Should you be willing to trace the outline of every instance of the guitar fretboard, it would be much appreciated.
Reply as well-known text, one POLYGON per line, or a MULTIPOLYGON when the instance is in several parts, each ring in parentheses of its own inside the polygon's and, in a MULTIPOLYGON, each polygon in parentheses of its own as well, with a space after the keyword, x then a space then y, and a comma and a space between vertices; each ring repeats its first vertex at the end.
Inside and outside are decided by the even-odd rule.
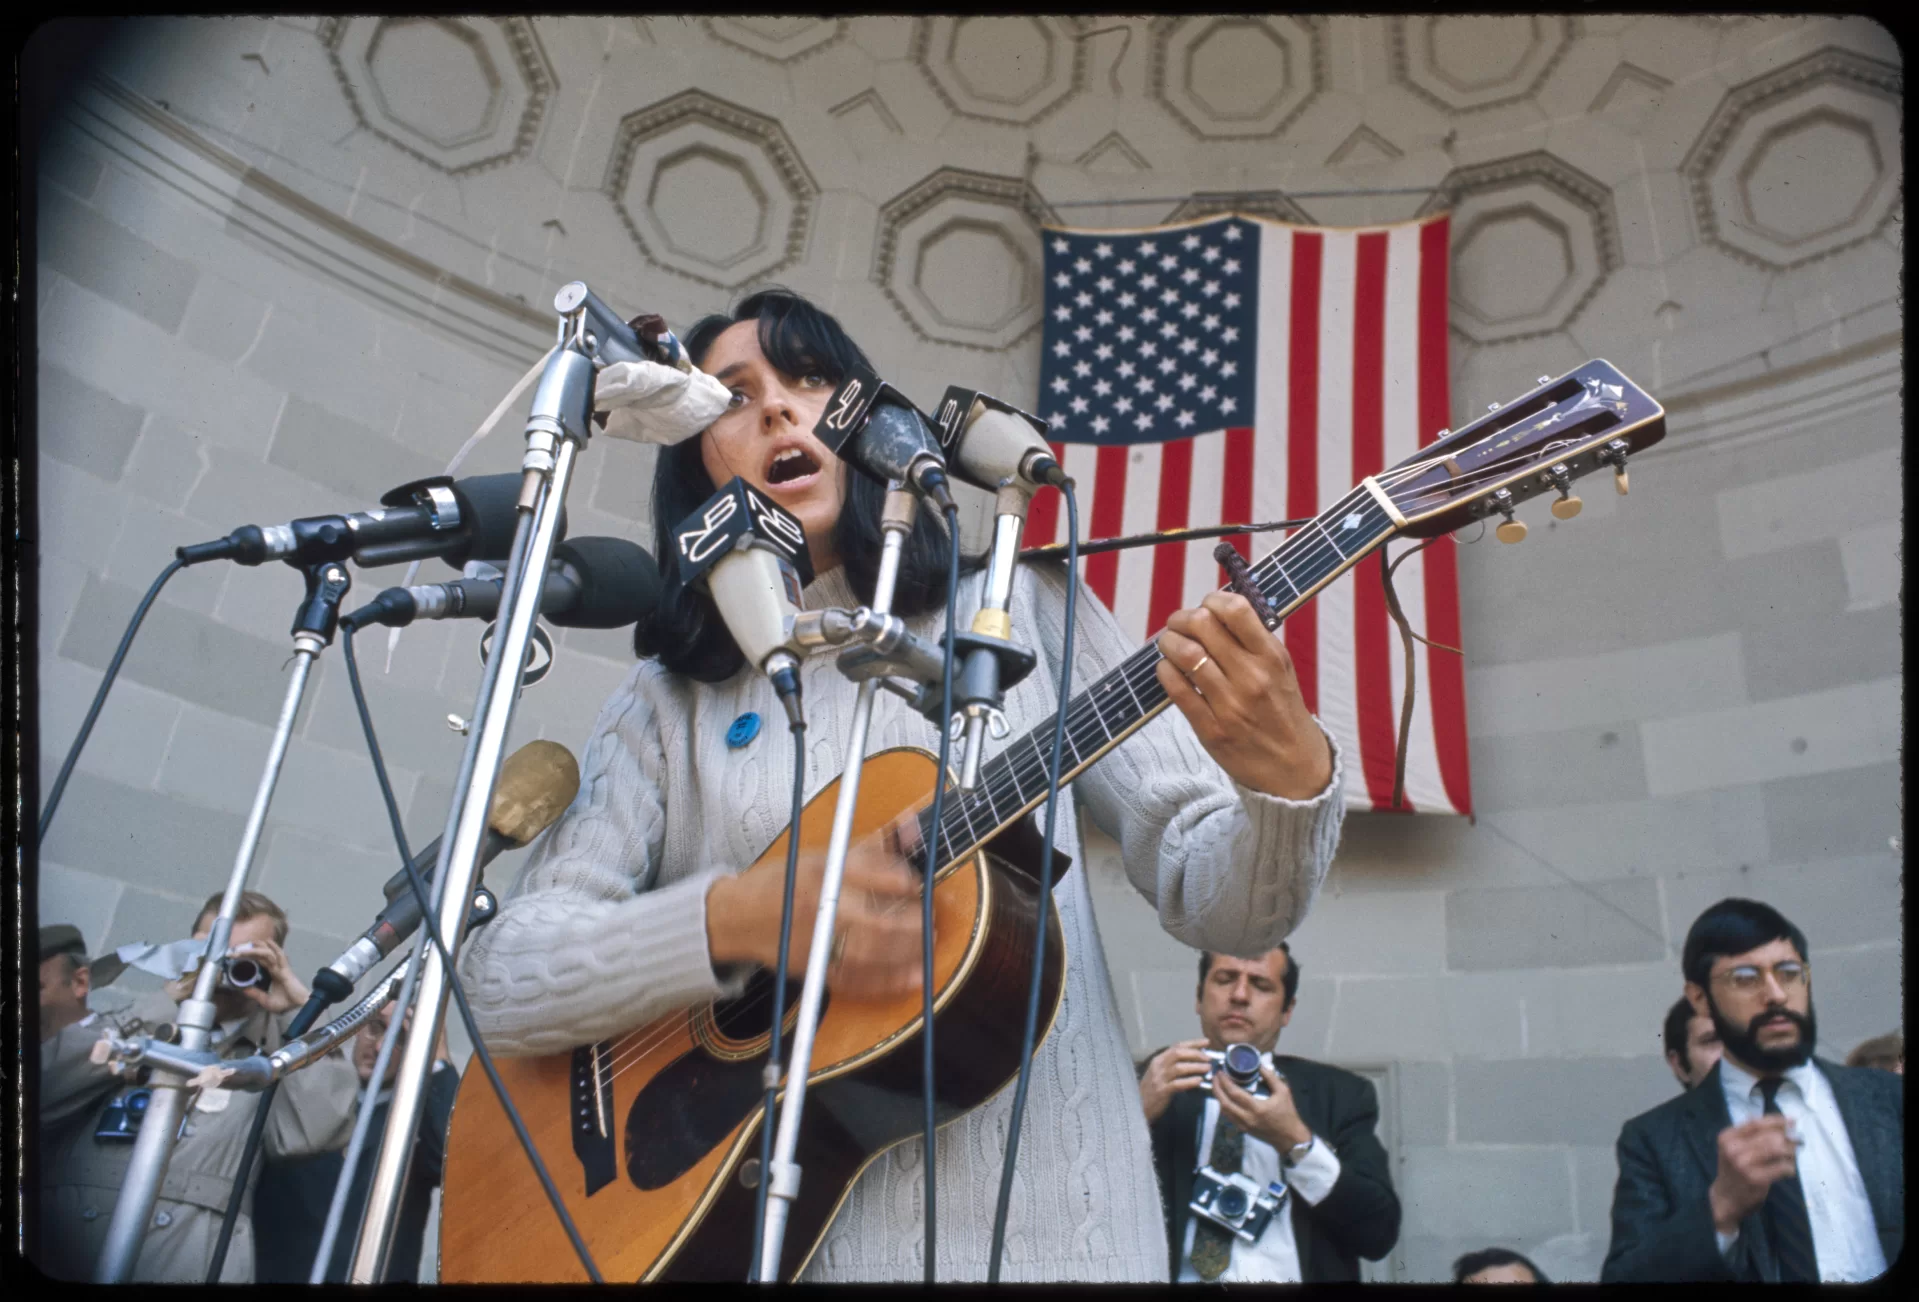
MULTIPOLYGON (((1249 571, 1254 581, 1282 617, 1289 614, 1350 564, 1386 540, 1396 528, 1376 497, 1358 487, 1288 538, 1249 571)), ((1014 740, 981 767, 979 785, 971 791, 948 790, 943 806, 938 858, 942 867, 968 855, 998 830, 1045 800, 1056 716, 1014 740)), ((1067 705, 1060 771, 1062 783, 1092 764, 1169 704, 1155 671, 1163 655, 1151 641, 1073 697, 1067 705)), ((931 808, 918 815, 922 839, 931 834, 931 808)))

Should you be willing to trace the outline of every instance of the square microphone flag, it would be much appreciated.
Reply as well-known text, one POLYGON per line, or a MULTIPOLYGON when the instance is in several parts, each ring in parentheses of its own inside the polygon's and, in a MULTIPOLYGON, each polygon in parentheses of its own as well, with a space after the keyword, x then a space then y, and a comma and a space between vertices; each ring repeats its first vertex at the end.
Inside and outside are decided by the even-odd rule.
MULTIPOLYGON (((1057 455, 1078 486, 1083 537, 1094 540, 1175 528, 1310 517, 1344 497, 1359 480, 1412 455, 1450 424, 1446 313, 1449 221, 1446 216, 1372 229, 1309 228, 1231 214, 1180 225, 1128 231, 1044 229, 1045 308, 1038 413, 1049 421, 1057 455)), ((1282 629, 1305 699, 1342 747, 1348 808, 1389 809, 1405 666, 1402 642, 1388 615, 1377 563, 1370 557, 1290 615, 1282 629)), ((1417 813, 1471 813, 1461 657, 1415 644, 1419 689, 1408 748, 1406 800, 1417 813)), ((1169 616, 1226 584, 1209 539, 1087 557, 1081 574, 1130 635, 1144 642, 1169 616)), ((1442 644, 1460 645, 1455 544, 1443 541, 1411 557, 1395 571, 1395 587, 1414 629, 1442 644)), ((1057 494, 1045 491, 1034 500, 1026 535, 1028 546, 1063 540, 1064 517, 1057 494)), ((1278 538, 1242 535, 1232 541, 1250 560, 1271 550, 1278 538)))

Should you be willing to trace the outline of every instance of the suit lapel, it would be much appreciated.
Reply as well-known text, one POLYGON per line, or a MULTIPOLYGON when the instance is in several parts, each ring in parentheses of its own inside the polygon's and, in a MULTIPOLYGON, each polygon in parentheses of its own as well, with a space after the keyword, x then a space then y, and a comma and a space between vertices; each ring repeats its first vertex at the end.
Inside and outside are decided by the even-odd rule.
POLYGON ((1883 1114, 1867 1105, 1867 1101, 1856 1087, 1857 1077, 1850 1071, 1815 1058, 1815 1066, 1823 1074, 1834 1094, 1878 1226, 1896 1226, 1902 1218, 1893 1204, 1892 1191, 1904 1177, 1899 1165, 1903 1158, 1899 1135, 1887 1123, 1883 1114))
POLYGON ((1687 1114, 1683 1128, 1692 1152, 1707 1185, 1716 1178, 1718 1164, 1717 1135, 1732 1124, 1719 1065, 1715 1064, 1708 1076, 1686 1094, 1687 1114))

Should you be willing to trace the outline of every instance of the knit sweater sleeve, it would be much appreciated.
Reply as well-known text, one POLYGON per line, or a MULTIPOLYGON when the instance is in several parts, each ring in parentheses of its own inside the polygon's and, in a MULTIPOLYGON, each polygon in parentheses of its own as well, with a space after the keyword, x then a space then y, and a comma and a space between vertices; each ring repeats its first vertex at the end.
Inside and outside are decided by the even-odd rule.
POLYGON ((664 784, 670 780, 652 688, 658 666, 638 664, 602 709, 585 750, 579 791, 572 804, 538 844, 495 919, 469 941, 458 965, 487 1047, 506 1056, 548 1054, 616 1035, 678 1009, 735 993, 737 982, 717 978, 706 946, 705 897, 718 865, 664 885, 659 883, 666 832, 664 784))
MULTIPOLYGON (((1328 732, 1334 771, 1325 789, 1307 801, 1272 796, 1238 784, 1206 753, 1177 707, 1170 707, 1079 776, 1073 791, 1096 825, 1119 842, 1128 879, 1156 908, 1166 932, 1191 947, 1248 957, 1272 949, 1304 920, 1332 862, 1344 816, 1342 754, 1328 732)), ((1103 603, 1079 580, 1072 690, 1076 695, 1138 649, 1103 603)), ((1029 566, 1034 612, 1031 623, 1043 651, 1044 671, 1057 677, 1067 576, 1062 566, 1029 566)))

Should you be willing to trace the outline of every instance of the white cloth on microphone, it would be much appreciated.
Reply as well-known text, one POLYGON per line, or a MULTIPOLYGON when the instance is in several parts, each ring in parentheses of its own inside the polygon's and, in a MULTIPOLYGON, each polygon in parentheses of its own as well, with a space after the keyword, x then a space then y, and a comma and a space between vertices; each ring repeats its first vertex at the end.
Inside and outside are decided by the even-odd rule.
POLYGON ((627 440, 664 445, 677 444, 697 435, 728 409, 732 397, 728 388, 696 368, 685 372, 665 364, 643 361, 609 363, 596 376, 594 408, 608 413, 604 433, 627 440))
POLYGON ((198 968, 210 942, 210 936, 183 939, 161 944, 136 942, 118 947, 114 952, 124 965, 152 973, 170 981, 198 968))

